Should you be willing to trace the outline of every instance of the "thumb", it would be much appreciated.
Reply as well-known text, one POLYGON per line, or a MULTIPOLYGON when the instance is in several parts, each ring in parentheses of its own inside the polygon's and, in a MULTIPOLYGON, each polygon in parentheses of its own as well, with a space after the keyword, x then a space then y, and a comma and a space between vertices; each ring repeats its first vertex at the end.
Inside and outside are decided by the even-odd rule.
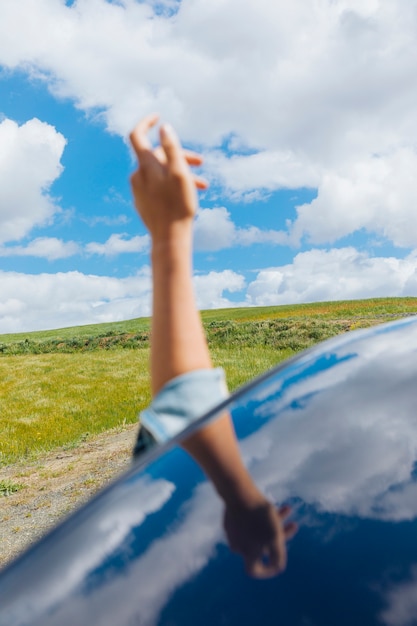
POLYGON ((165 153, 168 165, 170 166, 178 164, 181 159, 182 150, 180 142, 177 135, 172 126, 168 124, 163 124, 160 129, 160 139, 161 145, 165 153))

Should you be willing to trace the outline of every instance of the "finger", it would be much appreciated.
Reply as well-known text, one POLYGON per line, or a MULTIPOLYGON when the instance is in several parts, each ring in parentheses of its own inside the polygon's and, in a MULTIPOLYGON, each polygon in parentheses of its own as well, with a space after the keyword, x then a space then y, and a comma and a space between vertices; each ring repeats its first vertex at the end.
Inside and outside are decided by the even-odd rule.
POLYGON ((165 153, 168 166, 171 167, 175 167, 183 164, 182 157, 182 148, 179 140, 173 128, 168 124, 163 124, 160 129, 160 137, 161 145, 165 153))
POLYGON ((166 155, 164 150, 160 145, 153 150, 153 153, 156 158, 160 163, 164 165, 167 162, 166 155))
POLYGON ((286 541, 287 540, 291 539, 297 533, 299 528, 297 523, 295 522, 290 522, 284 526, 284 532, 286 541))
POLYGON ((255 554, 254 552, 248 553, 244 555, 245 569, 248 574, 249 575, 256 578, 269 578, 276 575, 285 569, 287 560, 285 543, 277 541, 276 544, 269 545, 266 549, 262 550, 258 549, 255 554))
POLYGON ((279 516, 280 514, 281 519, 285 519, 291 514, 292 510, 292 508, 288 505, 282 505, 278 510, 279 516))
POLYGON ((193 151, 183 149, 182 153, 186 160, 189 165, 198 166, 202 164, 203 162, 203 157, 199 154, 193 151))
POLYGON ((255 578, 263 578, 263 564, 256 558, 245 558, 245 570, 248 575, 255 578))
MULTIPOLYGON (((203 157, 197 153, 182 149, 181 153, 187 163, 192 166, 200 166, 203 162, 203 157)), ((157 146, 153 151, 154 156, 161 162, 159 163, 165 164, 167 161, 165 150, 161 146, 157 146)))
POLYGON ((193 176, 194 182, 197 189, 204 190, 208 188, 210 186, 209 185, 208 181, 203 178, 197 176, 193 176))
POLYGON ((271 569, 278 571, 282 571, 285 569, 287 562, 287 555, 285 543, 284 541, 277 541, 269 547, 268 552, 269 561, 268 564, 271 569))
POLYGON ((277 567, 267 564, 261 559, 257 559, 252 561, 245 561, 245 568, 248 575, 254 578, 261 579, 265 579, 273 577, 277 575, 281 570, 277 567))
POLYGON ((159 114, 153 113, 143 118, 137 125, 130 134, 130 140, 133 148, 140 163, 142 157, 152 149, 152 147, 148 137, 148 132, 157 122, 159 118, 159 114))

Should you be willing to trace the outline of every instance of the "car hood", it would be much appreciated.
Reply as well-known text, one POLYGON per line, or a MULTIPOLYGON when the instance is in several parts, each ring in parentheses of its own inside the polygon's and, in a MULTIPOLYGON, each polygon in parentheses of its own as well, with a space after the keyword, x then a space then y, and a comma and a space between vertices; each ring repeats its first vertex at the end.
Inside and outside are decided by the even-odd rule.
POLYGON ((417 323, 414 318, 363 331, 352 332, 324 343, 300 355, 250 383, 174 441, 149 454, 0 574, 0 622, 1 626, 98 625, 217 625, 287 624, 293 626, 377 625, 408 626, 417 622, 417 323), (300 530, 290 543, 287 570, 274 579, 258 581, 246 576, 240 557, 230 553, 222 528, 222 502, 195 463, 176 443, 224 410, 231 413, 244 460, 259 487, 278 504, 289 503, 300 530))

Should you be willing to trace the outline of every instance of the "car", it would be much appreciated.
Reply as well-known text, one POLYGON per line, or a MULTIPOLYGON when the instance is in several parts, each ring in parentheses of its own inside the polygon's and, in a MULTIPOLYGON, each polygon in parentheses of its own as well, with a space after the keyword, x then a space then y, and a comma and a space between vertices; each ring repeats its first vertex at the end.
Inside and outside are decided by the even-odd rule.
POLYGON ((413 317, 364 330, 350 332, 309 349, 249 383, 175 439, 146 453, 126 472, 0 573, 0 626, 129 626, 213 626, 280 625, 303 626, 410 626, 417 623, 417 318, 413 317), (196 463, 178 446, 182 439, 227 409, 232 417, 244 460, 257 484, 278 505, 289 503, 300 529, 288 545, 288 564, 284 573, 269 580, 255 580, 245 573, 242 560, 228 548, 222 525, 222 503, 196 463))

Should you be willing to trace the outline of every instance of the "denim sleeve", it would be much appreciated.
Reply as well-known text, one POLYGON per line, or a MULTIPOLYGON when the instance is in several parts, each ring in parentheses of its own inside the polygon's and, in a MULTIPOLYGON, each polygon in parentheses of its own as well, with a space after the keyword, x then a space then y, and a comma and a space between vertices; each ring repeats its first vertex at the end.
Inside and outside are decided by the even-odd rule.
POLYGON ((160 391, 152 401, 151 405, 140 414, 140 422, 158 442, 164 442, 175 436, 195 420, 211 410, 228 396, 228 392, 225 380, 224 370, 221 368, 195 370, 179 376, 169 381, 160 391))

